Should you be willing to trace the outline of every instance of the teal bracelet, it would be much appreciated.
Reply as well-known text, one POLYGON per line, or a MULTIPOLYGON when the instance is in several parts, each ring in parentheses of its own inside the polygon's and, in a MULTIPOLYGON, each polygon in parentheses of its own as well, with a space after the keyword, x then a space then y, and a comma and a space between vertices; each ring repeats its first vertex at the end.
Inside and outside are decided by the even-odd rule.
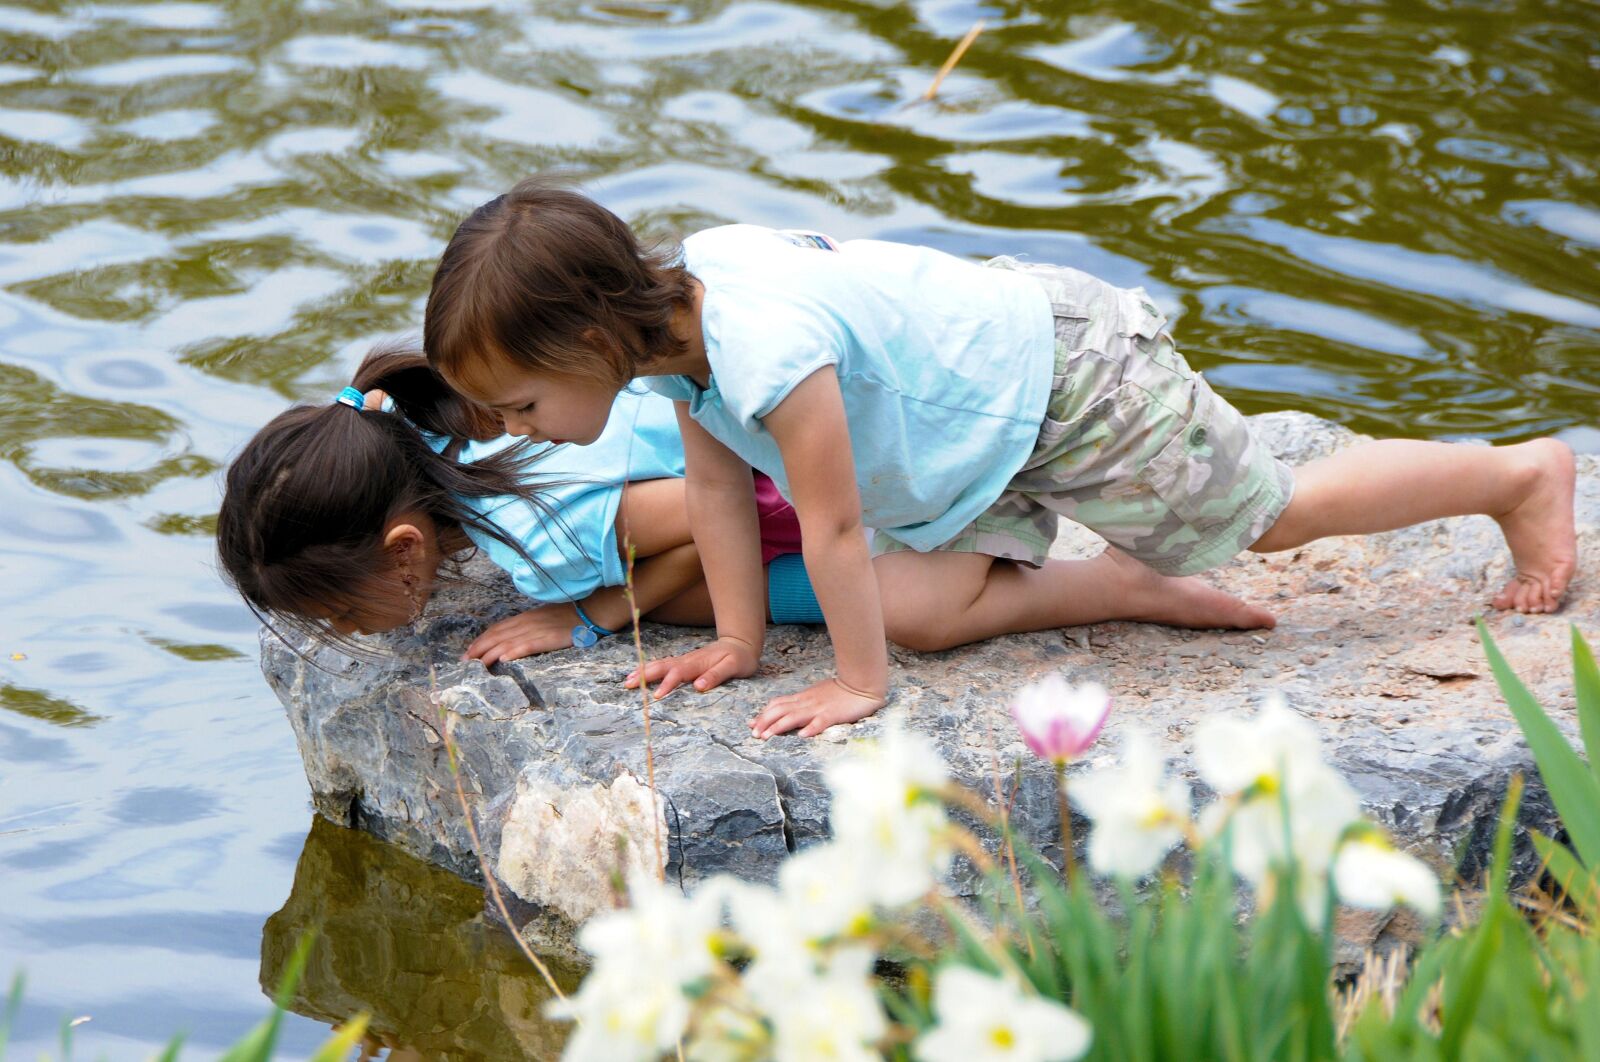
POLYGON ((590 648, 603 638, 613 636, 616 632, 603 627, 594 622, 584 611, 580 605, 574 603, 574 609, 580 620, 580 624, 574 627, 572 633, 572 641, 575 648, 590 648))

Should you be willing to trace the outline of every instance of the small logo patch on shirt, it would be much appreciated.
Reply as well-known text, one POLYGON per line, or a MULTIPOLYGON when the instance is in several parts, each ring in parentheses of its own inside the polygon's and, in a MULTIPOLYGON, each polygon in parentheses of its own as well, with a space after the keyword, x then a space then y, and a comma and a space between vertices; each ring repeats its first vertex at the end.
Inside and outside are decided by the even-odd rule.
POLYGON ((839 250, 839 244, 829 236, 808 230, 778 230, 778 234, 789 242, 799 247, 835 251, 839 250))

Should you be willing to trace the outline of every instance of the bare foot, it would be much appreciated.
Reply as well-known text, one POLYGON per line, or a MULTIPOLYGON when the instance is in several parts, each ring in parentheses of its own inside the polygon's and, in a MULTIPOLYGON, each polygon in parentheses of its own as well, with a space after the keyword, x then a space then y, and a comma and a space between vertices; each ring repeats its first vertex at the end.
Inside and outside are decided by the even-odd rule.
POLYGON ((1575 459, 1570 447, 1556 439, 1542 439, 1506 448, 1506 453, 1526 460, 1530 483, 1527 493, 1508 512, 1496 518, 1511 550, 1517 575, 1494 598, 1494 607, 1528 613, 1554 612, 1558 607, 1576 568, 1576 540, 1574 520, 1575 459))
POLYGON ((1276 617, 1265 609, 1248 603, 1208 584, 1196 577, 1172 577, 1160 575, 1144 565, 1114 550, 1108 550, 1118 562, 1133 566, 1138 572, 1138 582, 1127 618, 1179 627, 1203 629, 1270 629, 1276 625, 1276 617))

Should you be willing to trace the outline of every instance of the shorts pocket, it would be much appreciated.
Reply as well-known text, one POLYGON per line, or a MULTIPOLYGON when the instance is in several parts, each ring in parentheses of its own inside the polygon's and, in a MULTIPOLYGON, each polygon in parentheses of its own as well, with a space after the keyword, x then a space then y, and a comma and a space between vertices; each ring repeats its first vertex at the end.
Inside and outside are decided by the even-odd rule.
POLYGON ((1226 433, 1218 431, 1214 419, 1219 401, 1206 383, 1197 377, 1193 391, 1193 402, 1189 415, 1170 441, 1136 476, 1136 480, 1154 492, 1170 510, 1192 528, 1200 531, 1229 522, 1236 516, 1235 483, 1246 469, 1241 468, 1235 455, 1228 452, 1232 447, 1226 433))
POLYGON ((1158 309, 1143 288, 1130 289, 1117 289, 1118 335, 1153 340, 1165 330, 1168 320, 1158 309))

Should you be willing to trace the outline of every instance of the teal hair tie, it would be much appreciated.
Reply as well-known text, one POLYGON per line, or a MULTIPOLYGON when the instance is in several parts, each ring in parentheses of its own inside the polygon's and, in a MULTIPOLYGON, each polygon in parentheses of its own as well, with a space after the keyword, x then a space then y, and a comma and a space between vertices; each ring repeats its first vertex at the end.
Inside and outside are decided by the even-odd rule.
POLYGON ((360 411, 364 409, 365 395, 359 390, 350 386, 345 386, 334 399, 335 404, 343 404, 360 411))

